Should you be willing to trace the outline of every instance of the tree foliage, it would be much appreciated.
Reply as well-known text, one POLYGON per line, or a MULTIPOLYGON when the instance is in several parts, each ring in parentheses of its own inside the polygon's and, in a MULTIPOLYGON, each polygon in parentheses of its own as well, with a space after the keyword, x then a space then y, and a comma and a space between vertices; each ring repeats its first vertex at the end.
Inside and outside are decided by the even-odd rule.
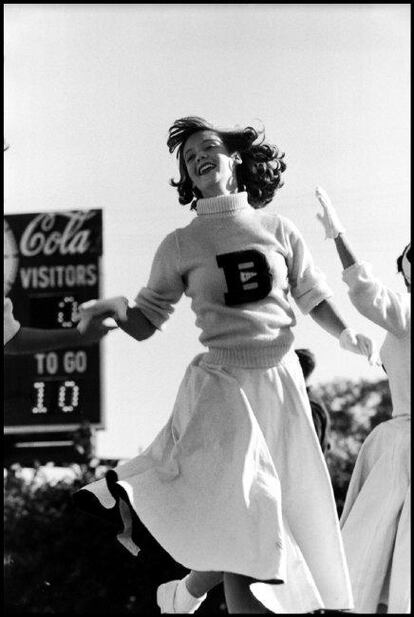
POLYGON ((339 516, 342 511, 347 490, 354 465, 362 443, 375 426, 391 417, 392 407, 388 381, 384 379, 376 382, 362 380, 358 382, 338 380, 319 386, 313 390, 324 402, 330 414, 331 428, 330 443, 331 447, 326 457, 334 491, 339 516))

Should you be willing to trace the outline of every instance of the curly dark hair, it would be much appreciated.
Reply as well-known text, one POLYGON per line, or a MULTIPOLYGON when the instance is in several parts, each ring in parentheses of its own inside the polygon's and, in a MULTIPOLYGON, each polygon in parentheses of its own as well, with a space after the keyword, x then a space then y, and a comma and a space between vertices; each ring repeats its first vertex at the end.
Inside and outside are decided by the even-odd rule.
POLYGON ((406 254, 407 259, 410 263, 411 265, 411 243, 409 243, 404 249, 401 255, 397 258, 396 262, 397 268, 397 272, 402 274, 405 280, 407 279, 404 275, 402 264, 404 255, 406 254))
POLYGON ((402 261, 406 250, 407 252, 407 258, 410 263, 411 263, 411 242, 405 246, 403 251, 399 257, 397 257, 397 272, 402 272, 402 261))
POLYGON ((195 116, 190 116, 176 120, 170 128, 167 145, 171 154, 177 149, 180 177, 178 181, 171 179, 170 184, 178 190, 179 202, 184 205, 191 203, 191 209, 196 209, 197 202, 202 196, 199 190, 192 185, 183 156, 184 145, 189 137, 198 131, 205 130, 212 130, 220 137, 230 154, 237 151, 243 162, 237 166, 236 174, 239 191, 247 191, 249 204, 255 209, 262 208, 271 201, 276 190, 282 187, 281 175, 285 170, 284 154, 276 146, 265 142, 264 129, 258 130, 250 126, 244 128, 226 129, 218 129, 202 118, 195 116))

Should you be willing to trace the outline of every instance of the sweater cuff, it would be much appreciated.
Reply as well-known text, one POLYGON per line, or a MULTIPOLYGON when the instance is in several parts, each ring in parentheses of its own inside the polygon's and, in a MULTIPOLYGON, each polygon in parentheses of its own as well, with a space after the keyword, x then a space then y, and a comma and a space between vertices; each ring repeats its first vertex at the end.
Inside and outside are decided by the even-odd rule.
POLYGON ((322 287, 316 287, 310 290, 298 298, 295 298, 296 303, 303 315, 308 315, 315 307, 323 301, 329 299, 334 295, 328 286, 324 286, 322 287))
POLYGON ((146 299, 144 295, 140 293, 136 297, 133 302, 133 303, 143 314, 154 327, 158 330, 164 331, 165 327, 165 323, 168 319, 173 309, 169 311, 153 305, 146 299))
POLYGON ((356 262, 347 268, 343 270, 342 277, 344 282, 351 288, 355 287, 359 283, 365 283, 372 279, 372 265, 367 262, 356 262))

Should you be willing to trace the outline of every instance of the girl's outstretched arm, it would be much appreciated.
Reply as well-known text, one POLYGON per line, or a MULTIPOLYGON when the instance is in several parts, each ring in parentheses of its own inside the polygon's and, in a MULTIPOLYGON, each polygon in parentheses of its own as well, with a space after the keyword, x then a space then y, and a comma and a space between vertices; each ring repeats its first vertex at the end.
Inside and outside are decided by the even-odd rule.
POLYGON ((340 346, 344 349, 351 352, 367 356, 370 364, 378 363, 378 357, 376 348, 372 340, 367 336, 355 332, 347 326, 330 300, 323 300, 309 312, 311 316, 317 324, 321 326, 324 330, 339 340, 340 346))
POLYGON ((125 332, 137 340, 141 341, 146 339, 153 335, 157 328, 149 321, 138 307, 128 307, 126 313, 126 320, 120 321, 122 320, 117 321, 120 328, 125 332))
POLYGON ((347 328, 347 326, 330 300, 326 299, 321 302, 310 311, 310 314, 314 321, 327 332, 339 340, 342 331, 347 328))
POLYGON ((81 305, 79 310, 80 320, 78 327, 79 332, 83 333, 87 333, 94 320, 98 319, 102 321, 108 318, 113 318, 122 330, 137 340, 140 341, 147 339, 154 333, 157 328, 149 321, 138 307, 129 307, 127 299, 121 296, 112 298, 99 300, 92 300, 81 305))

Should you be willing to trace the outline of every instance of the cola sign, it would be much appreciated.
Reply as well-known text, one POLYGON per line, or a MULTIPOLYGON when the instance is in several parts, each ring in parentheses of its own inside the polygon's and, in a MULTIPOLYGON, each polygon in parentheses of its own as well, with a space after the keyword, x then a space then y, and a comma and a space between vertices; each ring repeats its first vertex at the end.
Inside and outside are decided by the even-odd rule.
MULTIPOLYGON (((5 215, 4 293, 12 299, 15 318, 24 326, 52 329, 76 327, 79 303, 100 297, 101 279, 100 267, 102 252, 102 210, 94 209, 11 215, 5 215)), ((59 350, 24 356, 5 356, 5 433, 57 431, 66 431, 79 425, 87 419, 95 427, 103 427, 101 408, 100 375, 100 344, 89 346, 59 350)))
POLYGON ((20 243, 20 251, 22 255, 30 257, 42 254, 47 257, 54 254, 65 255, 82 255, 88 252, 90 245, 90 239, 91 229, 85 228, 85 223, 96 215, 96 211, 71 211, 59 213, 41 213, 34 217, 27 226, 23 233, 20 243), (57 228, 57 220, 59 217, 64 219, 64 226, 61 232, 57 228))

